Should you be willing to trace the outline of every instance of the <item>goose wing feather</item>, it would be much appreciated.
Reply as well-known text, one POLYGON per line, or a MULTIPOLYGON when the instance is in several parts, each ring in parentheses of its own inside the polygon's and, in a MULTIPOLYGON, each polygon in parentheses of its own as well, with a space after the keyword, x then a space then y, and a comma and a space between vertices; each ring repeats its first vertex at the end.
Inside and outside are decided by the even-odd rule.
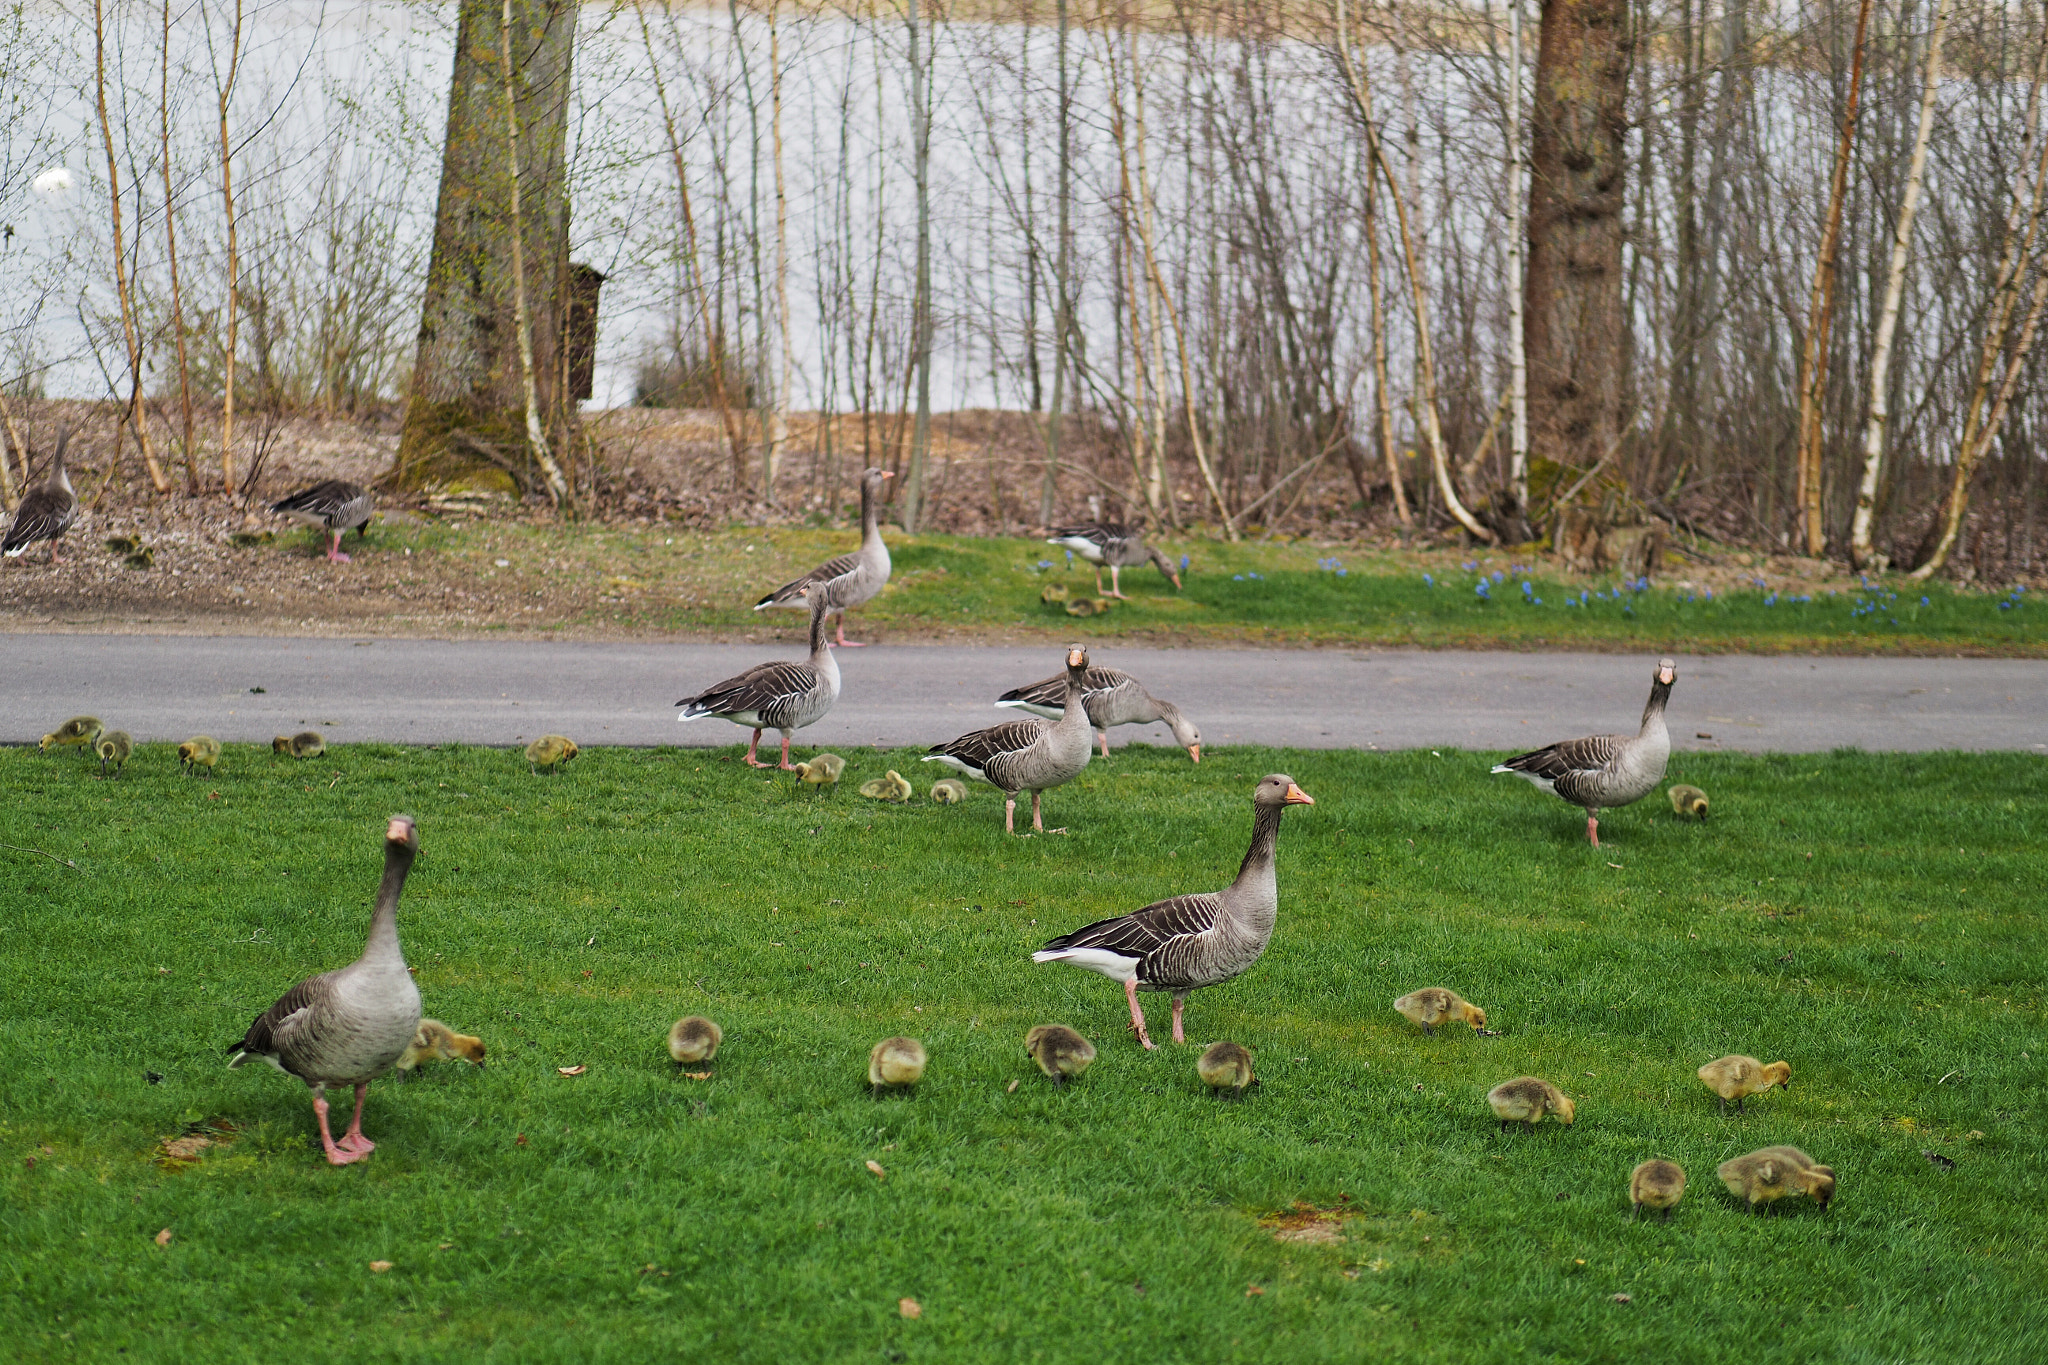
POLYGON ((760 599, 753 605, 756 610, 778 605, 801 604, 800 591, 811 584, 828 582, 852 572, 859 566, 859 553, 850 553, 829 560, 801 576, 782 585, 760 599))
MULTIPOLYGON (((1065 699, 1065 673, 1060 673, 1034 683, 1008 691, 998 699, 998 703, 1017 703, 1063 710, 1065 699)), ((1129 676, 1118 670, 1092 667, 1086 671, 1084 696, 1115 688, 1129 681, 1129 676)))
POLYGON ((346 480, 327 480, 293 494, 272 505, 272 512, 313 520, 331 529, 349 528, 368 520, 372 500, 368 489, 346 480))
POLYGON ((1511 771, 1547 784, 1559 796, 1574 802, 1597 801, 1614 765, 1623 758, 1629 741, 1626 737, 1615 735, 1598 735, 1567 741, 1511 758, 1499 766, 1495 771, 1511 771))
POLYGON ((1029 748, 1039 740, 1047 727, 1037 719, 1006 722, 968 733, 944 744, 932 747, 930 753, 959 759, 976 769, 986 769, 989 763, 1005 755, 1019 753, 1029 748))
POLYGON ((298 982, 251 1023, 243 1039, 229 1047, 229 1051, 239 1054, 280 1060, 281 1064, 299 1030, 327 989, 332 972, 298 982))
POLYGON ((1149 958, 1170 944, 1213 932, 1221 916, 1221 900, 1215 892, 1170 897, 1128 914, 1089 925, 1048 942, 1043 951, 1050 952, 1079 948, 1100 949, 1139 959, 1149 958))
POLYGON ((766 716, 800 701, 819 687, 820 676, 817 670, 806 663, 795 661, 775 661, 757 665, 743 674, 720 683, 702 693, 678 702, 688 715, 719 715, 731 712, 752 712, 766 716))

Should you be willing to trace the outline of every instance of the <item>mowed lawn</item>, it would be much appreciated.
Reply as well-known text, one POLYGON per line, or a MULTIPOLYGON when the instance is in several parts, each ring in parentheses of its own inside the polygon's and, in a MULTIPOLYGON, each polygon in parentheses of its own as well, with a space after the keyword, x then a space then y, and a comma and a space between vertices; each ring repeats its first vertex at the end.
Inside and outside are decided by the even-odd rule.
MULTIPOLYGON (((969 1361, 2033 1360, 2048 1344, 2048 1182, 2043 1153, 2041 851, 2048 762, 2021 755, 1676 756, 1670 774, 1712 794, 1709 822, 1680 823, 1660 795, 1602 820, 1611 847, 1588 848, 1581 814, 1461 752, 1384 754, 1124 748, 1045 801, 1063 836, 1008 840, 989 788, 948 809, 922 796, 936 772, 907 753, 855 752, 840 794, 816 802, 715 752, 589 750, 553 779, 506 751, 357 745, 302 764, 235 746, 214 775, 181 779, 168 748, 147 745, 117 781, 71 755, 0 751, 0 1200, 0 1314, 13 1360, 969 1361), (334 1170, 320 1158, 304 1086, 268 1068, 225 1070, 226 1047, 291 982, 360 952, 390 812, 418 816, 422 848, 400 919, 428 1012, 488 1041, 486 1070, 448 1061, 370 1090, 371 1160, 334 1170), (1050 936, 1166 895, 1226 884, 1245 850, 1255 779, 1288 771, 1318 802, 1287 813, 1279 850, 1281 916, 1271 950, 1247 976, 1190 1000, 1190 1046, 1139 1050, 1113 982, 1028 956, 1050 936), (1769 1144, 1795 1143, 1838 1172, 1837 1201, 1748 1216, 1714 1178, 1718 1161, 1769 1144), (1482 1098, 1492 1083, 1532 1072, 1577 1097, 1577 1125, 1500 1134, 1482 1098), (1694 1068, 1731 1050, 1792 1063, 1793 1084, 1722 1118, 1694 1068), (1450 985, 1485 1007, 1499 1036, 1420 1036, 1388 1004, 1425 984, 1450 985), (1062 1094, 1034 1071, 1021 1038, 1039 1021, 1071 1023, 1102 1049, 1093 1070, 1062 1094), (914 1096, 870 1098, 866 1049, 899 1031, 925 1040, 933 1062, 914 1096), (1626 1176, 1651 1155, 1681 1161, 1692 1182, 1672 1222, 1630 1222, 1626 1176), (1202 1091, 1195 1047, 1225 1036, 1254 1048, 1262 1085, 1233 1105, 1202 1091), (708 1080, 679 1075, 662 1047, 667 1025, 693 1011, 722 1022, 726 1041, 708 1080), (892 766, 920 780, 917 804, 883 807, 851 789, 892 766), (182 1135, 226 1139, 180 1163, 161 1144, 182 1135)), ((1155 1038, 1168 1036, 1166 999, 1148 995, 1155 1038)))

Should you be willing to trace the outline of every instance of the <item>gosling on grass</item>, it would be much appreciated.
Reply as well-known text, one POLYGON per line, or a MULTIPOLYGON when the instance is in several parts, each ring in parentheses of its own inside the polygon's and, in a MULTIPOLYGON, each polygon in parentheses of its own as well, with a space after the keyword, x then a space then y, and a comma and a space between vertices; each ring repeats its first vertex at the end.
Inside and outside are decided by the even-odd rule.
POLYGON ((873 779, 863 784, 859 789, 860 795, 893 803, 906 803, 914 797, 914 787, 895 770, 889 770, 883 778, 873 779))
POLYGON ((930 793, 931 798, 936 804, 947 805, 963 803, 967 798, 969 790, 965 782, 955 778, 943 778, 934 783, 930 793))
POLYGON ((1706 794, 1696 786, 1677 784, 1669 788, 1667 793, 1675 813, 1682 817, 1689 817, 1704 821, 1708 813, 1708 799, 1706 794))
POLYGON ((1435 1025, 1446 1021, 1465 1023, 1476 1029, 1484 1028, 1487 1022, 1485 1010, 1465 1000, 1454 991, 1437 987, 1426 987, 1404 995, 1393 1002, 1394 1009, 1421 1026, 1426 1036, 1433 1035, 1435 1025))
POLYGON ((1514 1122, 1525 1122, 1531 1132, 1547 1113, 1569 1127, 1575 1120, 1575 1106, 1573 1100, 1549 1082, 1532 1076, 1524 1076, 1501 1083, 1488 1092, 1487 1099, 1504 1132, 1514 1122))
POLYGON ((212 771, 221 757, 222 747, 219 741, 207 735, 198 735, 182 743, 177 750, 182 771, 188 774, 195 769, 202 767, 212 771))
POLYGON ((557 771, 559 767, 577 756, 580 751, 574 741, 565 736, 554 734, 547 734, 539 737, 526 747, 525 754, 530 766, 530 773, 537 774, 539 770, 557 771))
POLYGON ((1761 1204, 1800 1194, 1811 1196, 1825 1210, 1835 1193, 1836 1178, 1832 1168, 1816 1163, 1798 1148, 1775 1145, 1723 1162, 1717 1169, 1718 1175, 1731 1194, 1744 1200, 1752 1212, 1761 1204))
POLYGON ((680 1065, 707 1063, 713 1059, 722 1041, 722 1031, 716 1023, 702 1016, 687 1016, 676 1021, 668 1034, 668 1051, 673 1061, 680 1065))
POLYGON ((1063 1087, 1069 1079, 1080 1076, 1096 1058, 1096 1050, 1092 1043, 1076 1031, 1063 1025, 1043 1024, 1032 1028, 1027 1035, 1025 1045, 1027 1052, 1057 1088, 1063 1087))
POLYGON ((1640 1163, 1631 1173, 1629 1187, 1633 1219, 1638 1217, 1644 1207, 1662 1211, 1662 1220, 1668 1222, 1675 1207, 1682 1197, 1687 1180, 1686 1172, 1677 1163, 1662 1159, 1651 1159, 1640 1163))
POLYGON ((872 1095, 879 1098, 885 1088, 913 1088, 920 1082, 928 1061, 925 1049, 918 1040, 896 1035, 878 1042, 871 1051, 868 1072, 872 1095))
POLYGON ((308 759, 320 757, 325 752, 326 744, 322 735, 315 731, 306 731, 290 737, 278 736, 273 739, 273 752, 298 759, 308 759))
POLYGON ((807 762, 794 765, 800 783, 817 788, 828 788, 835 792, 846 765, 842 756, 828 752, 816 755, 807 762))
POLYGON ((481 1038, 456 1032, 441 1021, 431 1018, 422 1018, 412 1042, 394 1065, 399 1072, 410 1072, 424 1062, 440 1059, 463 1059, 481 1068, 485 1065, 487 1049, 481 1038))
POLYGON ((54 747, 81 747, 87 755, 91 755, 104 728, 102 723, 98 718, 90 716, 76 716, 67 720, 52 733, 44 735, 40 740, 39 749, 44 752, 54 747))
POLYGON ((1201 1081, 1220 1097, 1227 1089, 1232 1100, 1241 1099, 1244 1091, 1258 1082, 1253 1072, 1251 1052, 1234 1042, 1219 1041, 1207 1047, 1197 1060, 1197 1070, 1201 1081))
POLYGON ((1697 1071, 1698 1077, 1720 1097, 1720 1112, 1724 1116, 1730 1099, 1734 1101, 1739 1115, 1743 1113, 1744 1097, 1765 1092, 1774 1087, 1788 1088, 1791 1072, 1788 1063, 1781 1061, 1765 1064, 1752 1057, 1740 1055, 1727 1055, 1704 1064, 1697 1071))
POLYGON ((131 756, 133 748, 132 738, 127 732, 119 730, 105 731, 97 741, 95 748, 103 775, 109 763, 113 764, 117 777, 131 756))

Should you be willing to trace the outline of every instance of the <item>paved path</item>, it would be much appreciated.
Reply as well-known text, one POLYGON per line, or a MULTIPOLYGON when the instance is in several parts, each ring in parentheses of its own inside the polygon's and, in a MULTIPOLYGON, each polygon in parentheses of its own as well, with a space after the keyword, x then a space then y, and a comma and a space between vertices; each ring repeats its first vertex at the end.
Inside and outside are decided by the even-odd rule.
MULTIPOLYGON (((720 721, 676 722, 673 701, 765 658, 800 656, 800 645, 621 644, 56 635, 8 635, 0 652, 0 742, 32 742, 70 713, 91 712, 145 740, 178 740, 202 731, 230 741, 260 741, 310 725, 340 740, 509 744, 559 730, 586 744, 730 745, 745 732, 720 721)), ((1132 672, 1195 718, 1208 746, 1249 743, 1307 747, 1522 749, 1583 733, 1634 729, 1654 662, 1649 656, 1382 651, 1170 650, 1101 648, 1095 661, 1132 672)), ((1870 749, 2048 749, 2048 663, 2034 660, 1718 657, 1681 659, 1669 720, 1681 748, 1798 751, 1854 746, 1870 749)), ((1003 690, 1056 672, 1060 651, 1041 647, 880 646, 839 651, 845 686, 836 711, 799 738, 815 745, 927 745, 1011 716, 988 705, 1003 690)), ((1163 725, 1120 729, 1112 741, 1172 742, 1163 725)))

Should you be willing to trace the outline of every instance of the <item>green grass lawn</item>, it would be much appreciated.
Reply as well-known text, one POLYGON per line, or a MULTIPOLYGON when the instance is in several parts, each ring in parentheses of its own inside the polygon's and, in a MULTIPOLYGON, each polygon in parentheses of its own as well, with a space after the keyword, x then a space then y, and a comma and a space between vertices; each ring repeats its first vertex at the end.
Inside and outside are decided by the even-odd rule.
MULTIPOLYGON (((1095 579, 1086 563, 1038 540, 905 535, 891 527, 893 583, 856 618, 869 629, 909 636, 1022 635, 1216 643, 1363 643, 1428 647, 1672 649, 1688 651, 2048 655, 2048 609, 2025 590, 1977 590, 1843 577, 1830 586, 1800 585, 1764 567, 1719 575, 1722 589, 1673 587, 1690 572, 1680 560, 1646 589, 1628 586, 1617 576, 1561 579, 1548 559, 1498 554, 1355 552, 1311 545, 1162 539, 1174 559, 1190 561, 1179 593, 1149 564, 1124 574, 1127 602, 1105 615, 1078 619, 1040 595, 1052 583, 1092 599, 1095 579)), ((560 625, 729 636, 765 623, 750 605, 768 590, 855 544, 847 529, 690 531, 546 524, 424 529, 373 536, 393 552, 405 536, 427 553, 455 560, 491 591, 518 594, 580 586, 579 604, 565 620, 526 618, 524 630, 560 625)), ((797 614, 777 612, 773 621, 798 631, 797 614)))
POLYGON ((843 791, 817 803, 707 752, 590 750, 551 780, 508 751, 357 746, 299 765, 236 746, 212 777, 180 779, 168 748, 147 745, 118 781, 69 756, 0 751, 0 1162, 0 1308, 9 1359, 593 1361, 2026 1361, 2048 1348, 2048 1164, 2043 1160, 2041 846, 2048 762, 2023 755, 1677 756, 1671 774, 1712 794, 1711 822, 1679 823, 1659 796, 1602 820, 1611 848, 1588 848, 1581 813, 1485 769, 1491 756, 1214 749, 1197 768, 1176 750, 1126 747, 1045 802, 1067 837, 1003 838, 999 797, 980 787, 963 808, 864 802, 850 788, 890 766, 930 779, 909 753, 854 753, 843 791), (399 809, 419 817, 422 848, 400 919, 428 1012, 488 1041, 486 1070, 445 1063, 370 1090, 367 1163, 326 1167, 303 1086, 267 1068, 226 1071, 225 1048, 291 982, 358 954, 380 866, 382 820, 399 809), (1190 1039, 1252 1046, 1263 1084, 1235 1105, 1200 1090, 1191 1047, 1140 1051, 1113 982, 1028 956, 1052 934, 1232 876, 1249 833, 1251 784, 1279 768, 1318 799, 1287 815, 1279 853, 1282 912, 1270 952, 1246 977, 1191 999, 1190 1039), (1796 1143, 1839 1173, 1836 1203, 1747 1216, 1713 1176, 1719 1160, 1771 1143, 1796 1143), (1578 1099, 1577 1125, 1499 1134, 1482 1095, 1520 1073, 1545 1075, 1578 1099), (1794 1083, 1723 1119, 1693 1070, 1730 1050, 1791 1062, 1794 1083), (1397 993, 1447 984, 1484 1006, 1501 1037, 1421 1036, 1388 1007, 1397 993), (1102 1055, 1076 1087, 1055 1093, 1022 1052, 1027 1027, 1056 1019, 1090 1034, 1102 1055), (870 1098, 865 1051, 897 1031, 922 1037, 934 1060, 914 1097, 870 1098), (1630 1223, 1627 1172, 1653 1154, 1680 1160, 1692 1183, 1671 1223, 1630 1223), (662 1047, 671 1020, 707 1012, 727 1033, 711 1080, 679 1077, 662 1047), (234 1138, 168 1170, 159 1143, 205 1131, 234 1138))

